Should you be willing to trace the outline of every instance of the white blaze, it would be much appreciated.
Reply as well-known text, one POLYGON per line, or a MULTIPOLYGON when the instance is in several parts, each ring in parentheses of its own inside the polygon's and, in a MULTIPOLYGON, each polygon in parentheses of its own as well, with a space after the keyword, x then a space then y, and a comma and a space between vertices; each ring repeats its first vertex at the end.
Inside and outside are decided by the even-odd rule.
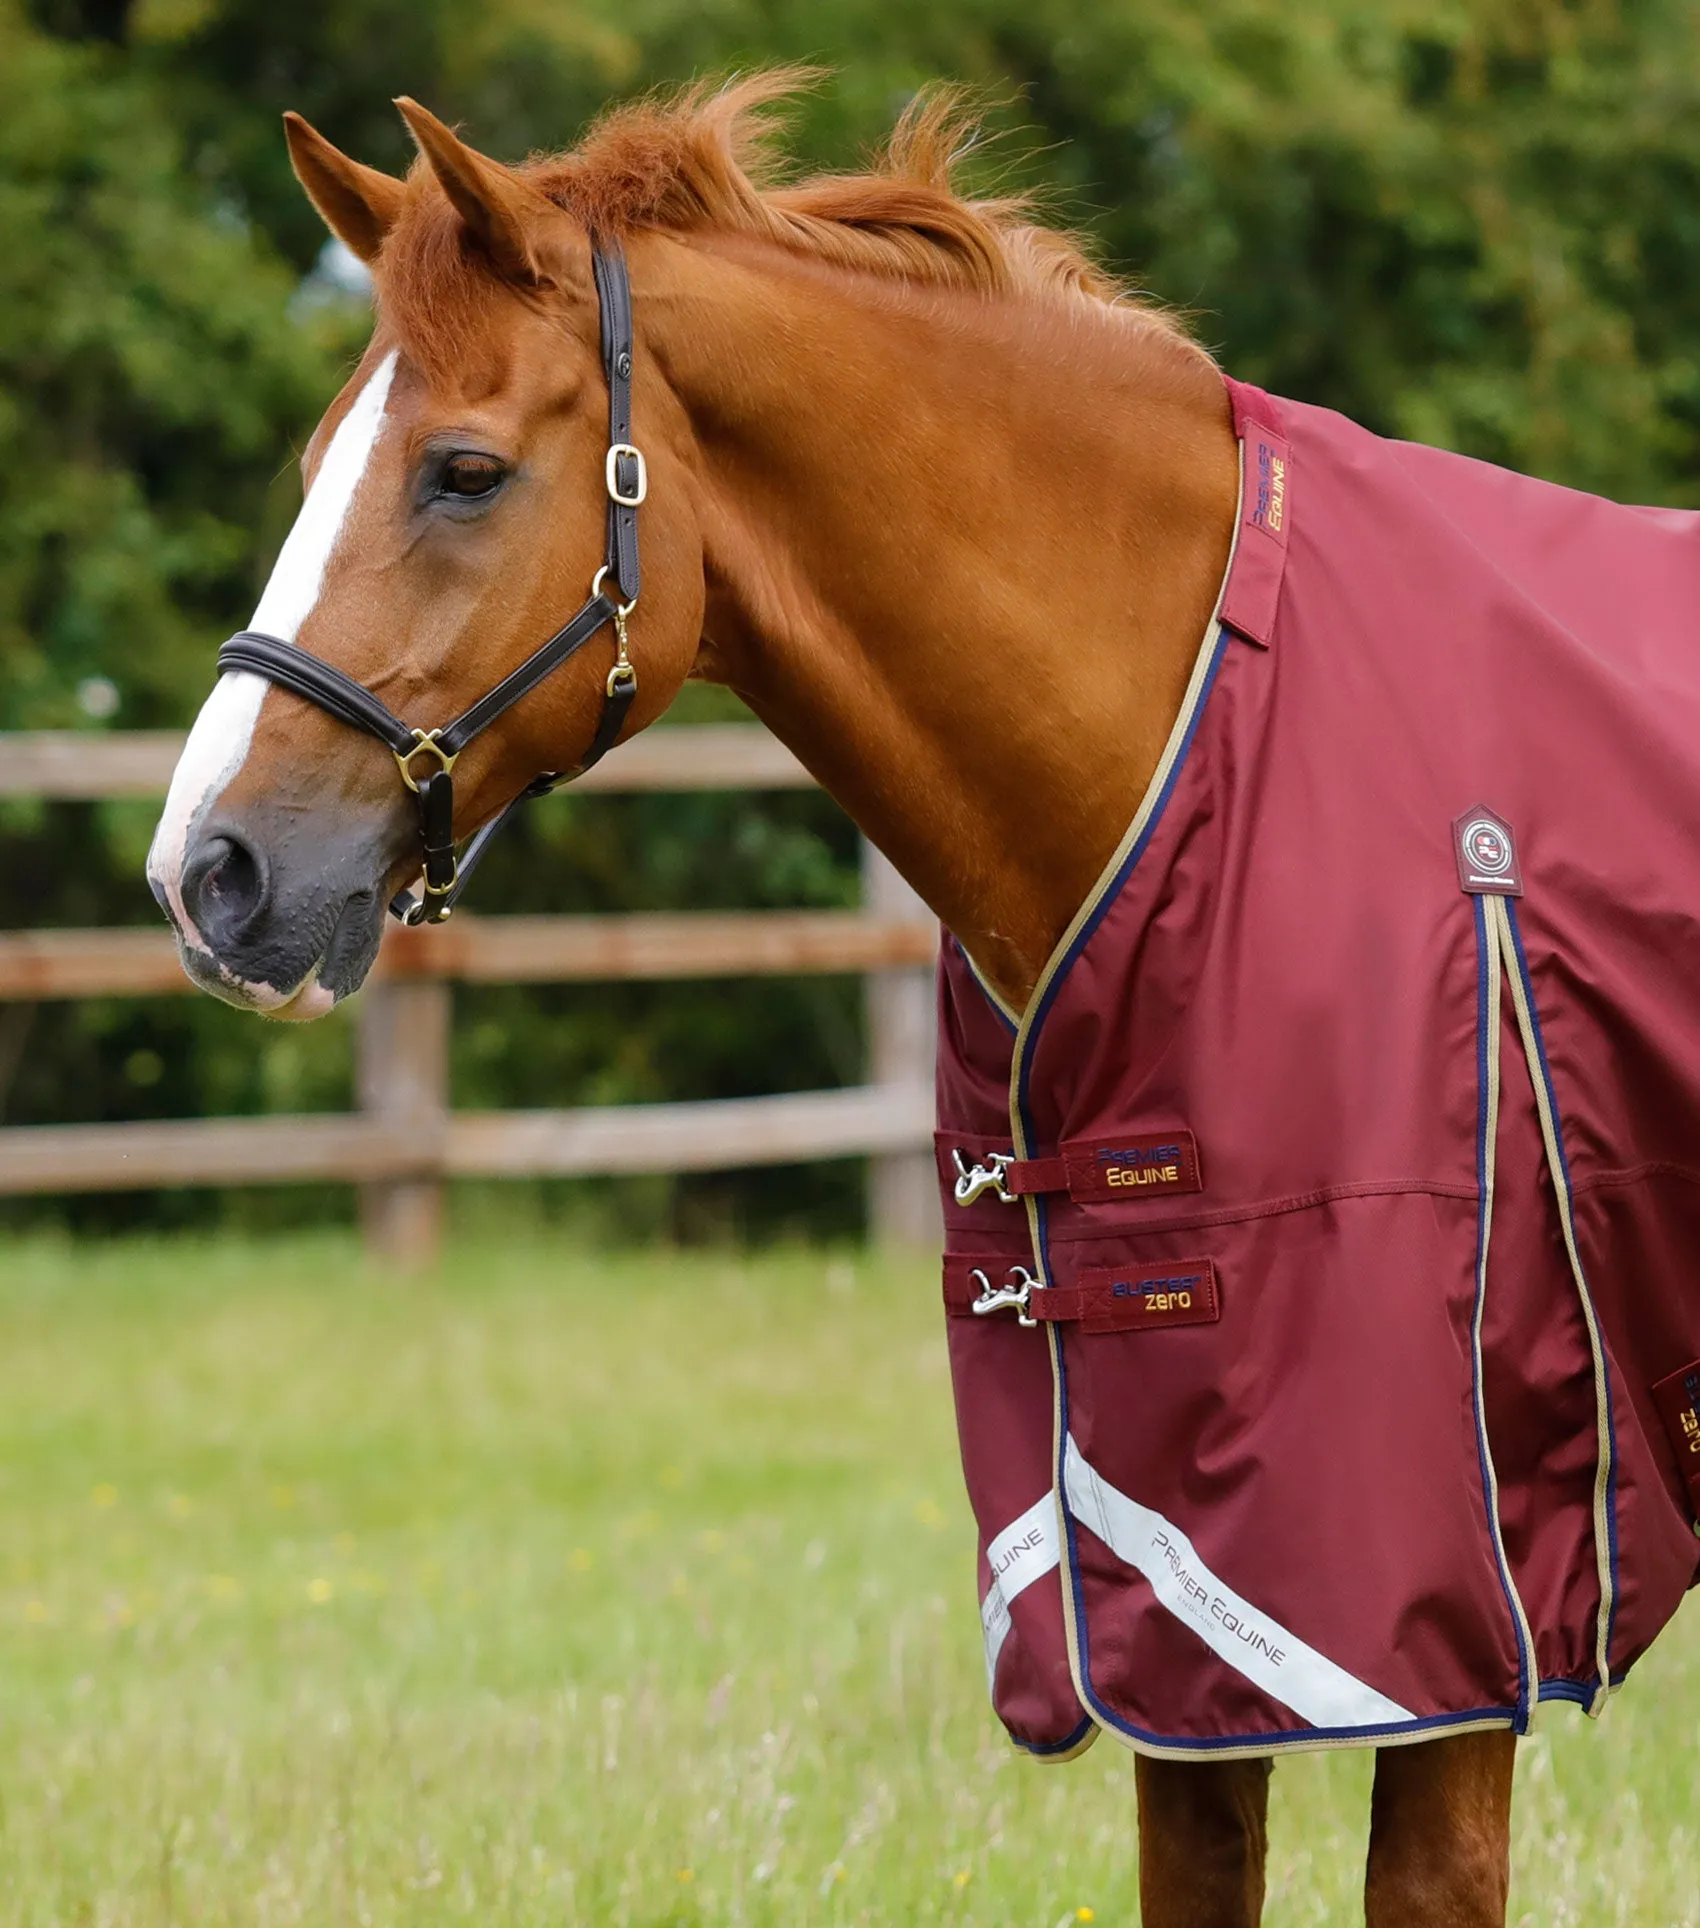
MULTIPOLYGON (((396 357, 393 350, 368 379, 339 425, 277 561, 249 628, 292 642, 318 600, 327 566, 382 428, 396 357)), ((199 713, 176 768, 148 861, 148 876, 163 890, 183 938, 199 944, 199 933, 180 896, 189 830, 201 811, 224 791, 244 762, 269 684, 253 672, 224 673, 199 713)))

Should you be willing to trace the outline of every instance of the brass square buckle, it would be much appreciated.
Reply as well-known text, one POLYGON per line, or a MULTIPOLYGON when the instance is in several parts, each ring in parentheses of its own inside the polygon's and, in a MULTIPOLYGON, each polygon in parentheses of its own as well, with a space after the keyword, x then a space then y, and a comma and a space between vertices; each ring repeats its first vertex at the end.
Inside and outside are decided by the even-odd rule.
POLYGON ((412 733, 414 741, 406 751, 391 751, 403 781, 409 790, 417 794, 420 787, 411 770, 412 763, 420 754, 430 754, 436 758, 441 774, 451 773, 460 752, 452 754, 445 752, 439 743, 440 731, 415 729, 412 733))

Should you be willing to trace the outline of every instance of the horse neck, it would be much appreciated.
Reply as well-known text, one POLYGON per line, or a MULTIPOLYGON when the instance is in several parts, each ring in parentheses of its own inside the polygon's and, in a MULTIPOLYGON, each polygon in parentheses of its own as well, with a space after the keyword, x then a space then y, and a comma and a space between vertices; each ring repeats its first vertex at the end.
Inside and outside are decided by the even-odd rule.
POLYGON ((1004 999, 1024 1005, 1052 949, 1117 846, 1162 754, 1227 563, 1237 487, 1237 460, 1225 390, 1208 358, 1139 315, 1074 301, 989 297, 859 279, 752 244, 657 242, 634 267, 643 336, 690 424, 709 595, 697 675, 729 685, 794 752, 930 904, 1004 999))

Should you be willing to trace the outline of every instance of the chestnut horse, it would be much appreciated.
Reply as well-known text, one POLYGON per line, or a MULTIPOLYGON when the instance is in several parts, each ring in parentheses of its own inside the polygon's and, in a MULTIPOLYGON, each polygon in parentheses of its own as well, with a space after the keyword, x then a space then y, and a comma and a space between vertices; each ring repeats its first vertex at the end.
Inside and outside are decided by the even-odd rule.
MULTIPOLYGON (((252 625, 337 666, 409 721, 457 717, 579 608, 604 557, 609 417, 592 243, 623 247, 635 316, 632 433, 647 457, 642 599, 628 626, 638 685, 625 733, 653 722, 688 676, 726 684, 784 741, 919 891, 1009 1006, 1020 1008, 1133 816, 1168 738, 1229 557, 1238 490, 1236 442, 1218 369, 1167 314, 1120 294, 1064 235, 1031 225, 1017 204, 964 201, 949 180, 960 127, 941 101, 912 110, 876 171, 774 186, 764 165, 765 107, 790 83, 772 76, 614 113, 576 151, 514 170, 480 155, 413 102, 399 102, 421 156, 405 182, 351 161, 295 116, 287 131, 296 173, 329 227, 374 271, 378 322, 369 350, 307 448, 307 496, 252 625)), ((248 670, 221 677, 184 751, 148 867, 195 978, 226 1000, 279 1017, 312 1018, 357 988, 375 955, 387 901, 419 871, 419 814, 382 745, 248 670)), ((1375 1928, 1503 1922, 1514 1739, 1477 1733, 1380 1751, 1371 1819, 1365 1906, 1375 1928)), ((1147 1928, 1245 1928, 1262 1912, 1267 1761, 1137 1760, 1142 1906, 1147 1928)), ((540 773, 570 769, 597 737, 614 648, 612 625, 465 748, 456 777, 455 834, 489 821, 540 773)))

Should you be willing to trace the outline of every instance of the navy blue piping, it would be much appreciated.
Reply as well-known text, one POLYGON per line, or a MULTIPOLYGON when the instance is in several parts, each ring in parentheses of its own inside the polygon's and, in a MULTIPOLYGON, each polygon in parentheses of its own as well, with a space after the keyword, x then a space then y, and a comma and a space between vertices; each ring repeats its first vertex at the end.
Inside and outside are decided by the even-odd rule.
POLYGON ((1205 1739, 1162 1735, 1129 1722, 1107 1706, 1097 1694, 1090 1672, 1087 1620, 1074 1516, 1066 1501, 1064 1461, 1070 1430, 1066 1373, 1061 1353, 1061 1332, 1052 1332, 1059 1398, 1059 1420, 1056 1475, 1067 1544, 1066 1570, 1073 1600, 1080 1687, 1087 1706, 1099 1723, 1129 1738, 1166 1749, 1204 1755, 1231 1749, 1313 1744, 1337 1740, 1366 1744, 1377 1739, 1492 1721, 1514 1726, 1518 1710, 1492 1706, 1400 1722, 1341 1728, 1304 1727, 1205 1739))
POLYGON ((961 957, 970 975, 992 1013, 1013 1037, 1017 1035, 1019 1027, 991 994, 973 964, 960 940, 952 934, 950 940, 961 957))
POLYGON ((1594 1682, 1582 1683, 1565 1680, 1551 1680, 1540 1683, 1539 1698, 1543 1701, 1559 1701, 1573 1703, 1585 1709, 1591 1705, 1597 1691, 1597 1686, 1594 1682))
MULTIPOLYGON (((1575 1703, 1585 1710, 1591 1707, 1600 1686, 1596 1675, 1579 1680, 1563 1677, 1556 1677, 1541 1683, 1539 1698, 1575 1703)), ((1621 1688, 1630 1676, 1631 1666, 1619 1670, 1613 1670, 1609 1684, 1614 1689, 1621 1688)))
MULTIPOLYGON (((1612 1601, 1605 1628, 1605 1649, 1609 1676, 1609 1660, 1620 1588, 1617 1512, 1617 1478, 1618 1458, 1610 1356, 1606 1348, 1605 1330, 1586 1279, 1585 1268, 1578 1262, 1579 1283, 1598 1333, 1602 1356, 1609 1452, 1606 1503, 1608 1562, 1612 1583, 1612 1601)), ((1573 1232, 1575 1195, 1565 1145, 1562 1120, 1547 1054, 1533 985, 1515 903, 1510 897, 1504 899, 1542 1076, 1550 1109, 1561 1168, 1570 1201, 1573 1232)))
POLYGON ((1066 1753, 1078 1748, 1096 1725, 1088 1714, 1068 1737, 1060 1741, 1048 1743, 1033 1743, 1011 1736, 1014 1746, 1024 1753, 1039 1758, 1066 1753))
MULTIPOLYGON (((1471 898, 1478 953, 1477 1018, 1478 1121, 1476 1150, 1478 1214, 1472 1331, 1479 1330, 1485 1294, 1484 1254, 1490 1229, 1487 1171, 1488 1159, 1490 1052, 1498 1050, 1499 1011, 1489 1011, 1489 942, 1485 901, 1479 894, 1471 898)), ((1518 1656, 1518 1689, 1515 1731, 1520 1735, 1529 1730, 1532 1657, 1525 1642, 1522 1621, 1508 1578, 1509 1561, 1493 1497, 1478 1343, 1472 1343, 1472 1394, 1484 1507, 1495 1555, 1495 1566, 1511 1623, 1518 1656)))
MULTIPOLYGON (((1146 823, 1109 885, 1104 889, 1052 975, 1028 1027, 1025 1045, 1019 1062, 1016 1095, 1027 1153, 1033 1156, 1033 1132, 1028 1097, 1032 1057, 1045 1020, 1066 977, 1123 888, 1159 826, 1191 748, 1221 666, 1231 631, 1219 623, 1212 657, 1179 748, 1146 823)), ((1043 1194, 1034 1200, 1036 1236, 1041 1275, 1049 1279, 1048 1210, 1043 1194)), ((1060 1386, 1062 1369, 1060 1346, 1056 1355, 1060 1386)))
MULTIPOLYGON (((1028 1029, 1025 1048, 1017 1068, 1016 1097, 1026 1148, 1031 1156, 1033 1135, 1028 1099, 1031 1058, 1043 1024, 1064 979, 1130 876, 1160 823, 1192 745, 1226 649, 1229 632, 1219 624, 1211 661, 1177 754, 1146 823, 1110 884, 1105 888, 1050 979, 1028 1029)), ((1059 1413, 1055 1476, 1065 1534, 1067 1583, 1073 1594, 1079 1681, 1088 1708, 1100 1723, 1136 1737, 1158 1739, 1121 1721, 1097 1696, 1091 1678, 1087 1622, 1079 1574, 1078 1547, 1072 1510, 1067 1506, 1064 1460, 1069 1432, 1069 1394, 1060 1334, 1051 1334, 1059 1413)), ((1033 1200, 1037 1250, 1042 1276, 1049 1278, 1047 1203, 1042 1195, 1033 1200)), ((1197 1743, 1202 1752, 1213 1744, 1197 1743)))
MULTIPOLYGON (((1177 1738, 1156 1734, 1124 1720, 1100 1700, 1092 1683, 1087 1622, 1074 1517, 1065 1500, 1062 1510, 1067 1552, 1067 1579, 1072 1594, 1081 1691, 1092 1716, 1103 1726, 1149 1745, 1204 1755, 1229 1749, 1338 1741, 1361 1741, 1490 1721, 1527 1722, 1521 1695, 1516 1710, 1494 1707, 1364 1727, 1295 1729, 1207 1739, 1177 1738)), ((1212 659, 1174 762, 1144 828, 1051 977, 1029 1026, 1015 1091, 1024 1134, 1030 1153, 1034 1133, 1028 1104, 1028 1085, 1032 1056, 1042 1025, 1066 976, 1118 896, 1161 822, 1195 737, 1222 662, 1230 631, 1221 625, 1212 659)), ((1066 1495, 1064 1458, 1070 1432, 1068 1383, 1060 1333, 1052 1334, 1059 1414, 1055 1475, 1059 1493, 1066 1495)), ((1035 1199, 1039 1259, 1044 1276, 1049 1277, 1046 1201, 1035 1199)))
MULTIPOLYGON (((1109 885, 1104 889, 1052 975, 1028 1027, 1026 1042, 1019 1067, 1017 1099, 1030 1156, 1032 1152, 1028 1091, 1031 1060, 1043 1023, 1072 967, 1123 888, 1161 822, 1196 735, 1222 662, 1230 632, 1220 623, 1212 658, 1179 749, 1146 823, 1109 885)), ((1044 1257, 1041 1231, 1041 1262, 1044 1257)), ((1041 1200, 1041 1226, 1044 1214, 1041 1200)))

